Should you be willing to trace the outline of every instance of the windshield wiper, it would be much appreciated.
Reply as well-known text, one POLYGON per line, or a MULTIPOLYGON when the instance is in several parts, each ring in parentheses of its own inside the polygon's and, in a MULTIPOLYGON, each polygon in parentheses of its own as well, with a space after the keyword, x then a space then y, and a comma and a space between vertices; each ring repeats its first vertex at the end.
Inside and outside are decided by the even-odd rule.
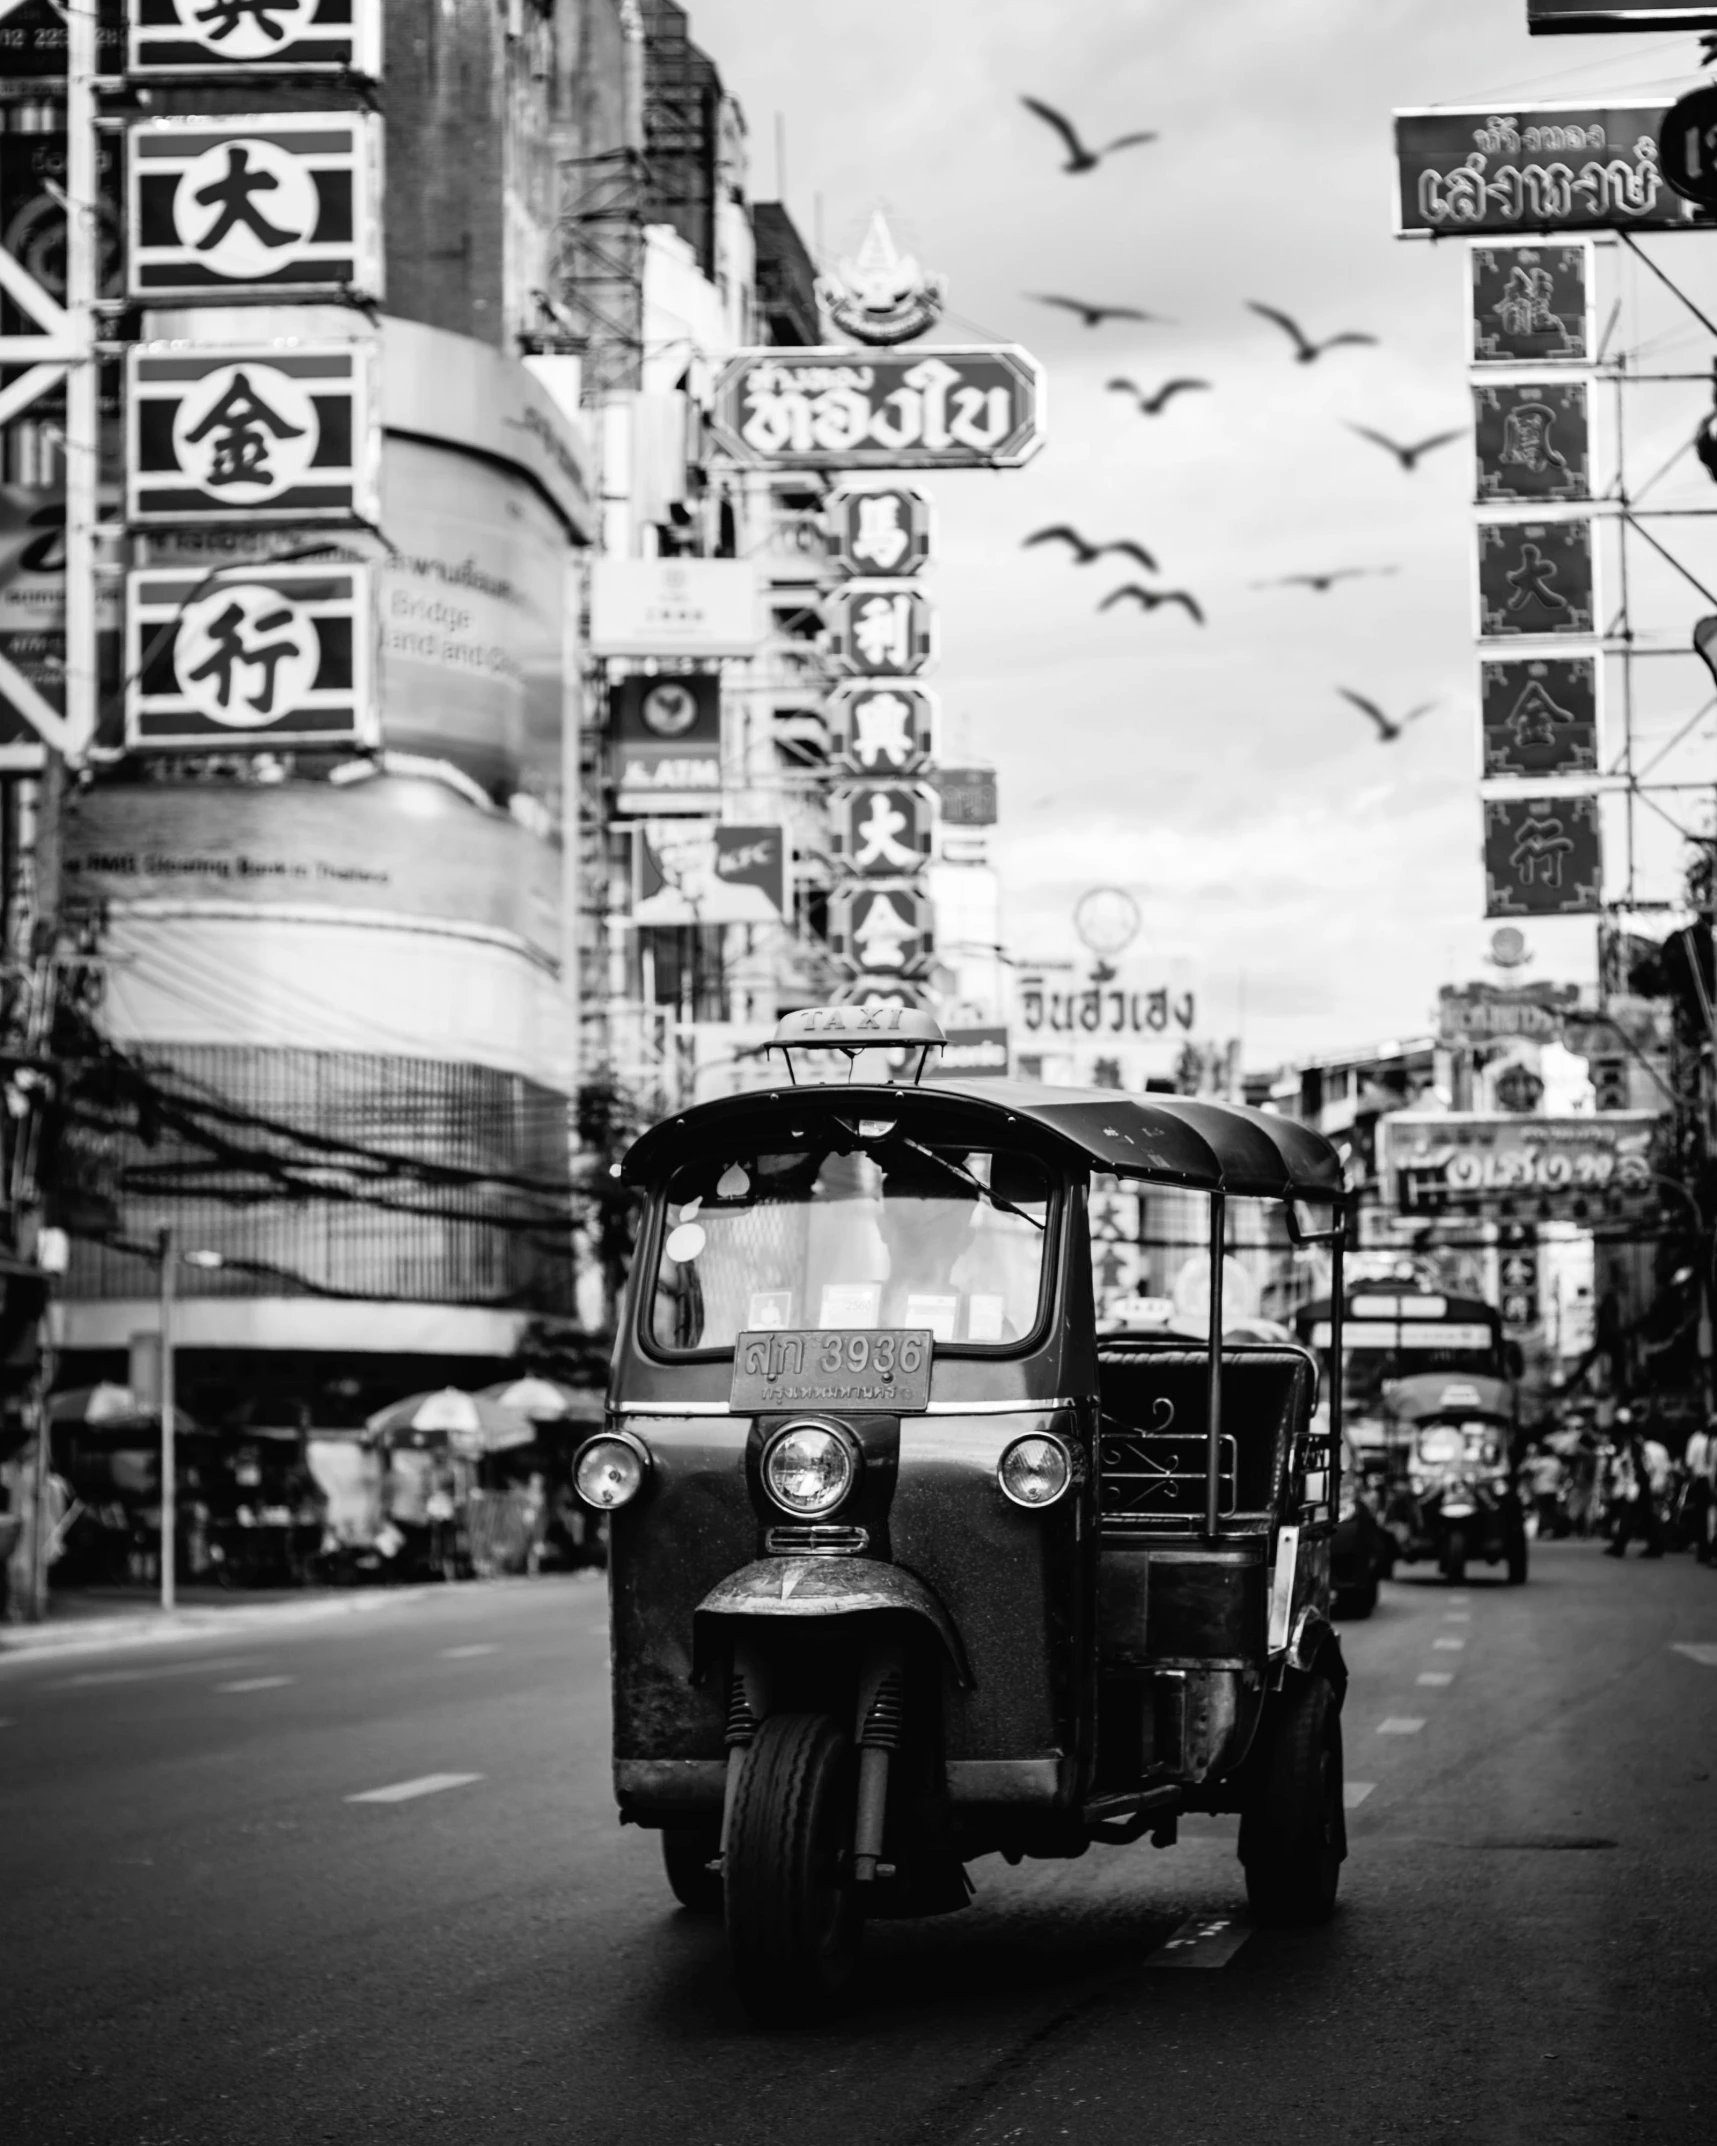
POLYGON ((926 1159, 975 1190, 995 1209, 1022 1217, 1042 1234, 1047 1231, 1047 1218, 1040 1220, 1025 1208, 994 1192, 964 1166, 905 1135, 899 1134, 887 1144, 901 1146, 926 1159))

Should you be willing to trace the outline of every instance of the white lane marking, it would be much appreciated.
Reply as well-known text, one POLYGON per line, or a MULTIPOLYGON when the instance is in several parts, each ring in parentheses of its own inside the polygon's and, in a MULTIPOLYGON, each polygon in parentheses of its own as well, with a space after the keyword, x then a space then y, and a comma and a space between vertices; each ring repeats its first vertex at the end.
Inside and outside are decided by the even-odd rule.
POLYGON ((1447 1598, 1452 1605, 1468 1605, 1472 1599, 1469 1593, 1453 1593, 1447 1598))
POLYGON ((1343 1788, 1343 1800, 1345 1809, 1355 1809, 1373 1793, 1377 1784, 1363 1781, 1345 1781, 1343 1788))
POLYGON ((245 1693, 279 1688, 294 1683, 296 1679, 289 1676, 264 1676, 220 1683, 215 1687, 216 1691, 224 1693, 245 1693))
POLYGON ((1237 1914, 1205 1914, 1190 1915, 1145 1961, 1146 1967, 1162 1969, 1215 1969, 1226 1965, 1251 1933, 1251 1926, 1237 1914))
POLYGON ((1464 1637, 1447 1636, 1435 1638, 1434 1643, 1434 1650, 1443 1650, 1454 1651, 1464 1649, 1467 1642, 1464 1637))
POLYGON ((245 1656, 213 1659, 162 1667, 86 1672, 59 1681, 56 1688, 68 1689, 127 1684, 197 1675, 245 1666, 257 1658, 245 1656))
POLYGON ((1445 1687, 1453 1683, 1453 1672, 1421 1672, 1416 1678, 1416 1682, 1419 1686, 1438 1687, 1445 1687))
POLYGON ((1673 1649, 1702 1666, 1717 1667, 1717 1642, 1673 1643, 1673 1649))
POLYGON ((1467 1623, 1472 1621, 1470 1612, 1455 1611, 1445 1613, 1444 1621, 1451 1622, 1467 1623))
POLYGON ((456 1660, 473 1658, 498 1652, 498 1645, 494 1643, 473 1643, 440 1650, 442 1659, 456 1660))
POLYGON ((438 1773, 424 1776, 348 1796, 344 1800, 353 1803, 399 1803, 480 1781, 484 1776, 474 1773, 438 1773))
POLYGON ((1377 1734, 1399 1734, 1404 1735, 1418 1733, 1425 1725, 1425 1719, 1421 1717, 1386 1717, 1377 1725, 1377 1734))

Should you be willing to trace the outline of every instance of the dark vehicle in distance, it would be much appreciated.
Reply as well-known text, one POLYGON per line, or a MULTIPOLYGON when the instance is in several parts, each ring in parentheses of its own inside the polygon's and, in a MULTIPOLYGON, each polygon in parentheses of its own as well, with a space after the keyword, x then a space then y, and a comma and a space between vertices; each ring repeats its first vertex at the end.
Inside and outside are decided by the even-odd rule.
POLYGON ((1387 1395, 1392 1451, 1402 1455, 1401 1470, 1391 1488, 1386 1514, 1402 1562, 1434 1561, 1445 1578, 1458 1584, 1471 1561, 1505 1564, 1509 1584, 1524 1584, 1529 1567, 1524 1508, 1517 1487, 1517 1400, 1514 1388, 1501 1380, 1475 1376, 1458 1380, 1424 1374, 1396 1382, 1387 1395))
POLYGON ((1331 1145, 1288 1120, 1207 1101, 1009 1084, 894 1084, 854 1063, 868 1045, 909 1046, 920 1067, 941 1034, 926 1014, 830 1007, 788 1016, 776 1034, 791 1076, 774 1088, 695 1105, 643 1134, 622 1166, 647 1201, 628 1303, 617 1339, 606 1429, 577 1456, 580 1493, 610 1517, 615 1785, 621 1820, 661 1831, 668 1882, 687 1907, 723 1912, 739 1994, 759 2021, 799 2021, 830 2008, 852 1974, 864 1919, 940 1914, 966 1905, 973 1859, 1080 1856, 1092 1843, 1173 1842, 1182 1812, 1233 1812, 1253 1912, 1290 1923, 1328 1915, 1346 1850, 1340 1716, 1347 1674, 1328 1612, 1341 1422, 1314 1418, 1317 1366, 1303 1348, 1225 1344, 1221 1282, 1228 1206, 1237 1199, 1277 1202, 1293 1242, 1329 1244, 1339 1276, 1342 1174, 1331 1145), (1206 1340, 1097 1336, 1086 1197, 1094 1172, 1204 1195, 1214 1282, 1206 1340))

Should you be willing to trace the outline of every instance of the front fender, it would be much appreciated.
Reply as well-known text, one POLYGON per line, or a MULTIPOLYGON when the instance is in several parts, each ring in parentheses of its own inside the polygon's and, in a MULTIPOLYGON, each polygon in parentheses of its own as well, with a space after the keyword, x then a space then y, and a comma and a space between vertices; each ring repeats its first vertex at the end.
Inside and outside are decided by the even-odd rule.
POLYGON ((958 1632, 940 1601, 924 1583, 898 1566, 854 1558, 776 1557, 752 1562, 729 1575, 702 1600, 694 1614, 694 1682, 701 1682, 707 1672, 712 1637, 710 1619, 829 1618, 885 1612, 906 1613, 928 1624, 934 1631, 962 1688, 972 1689, 975 1682, 958 1632))
POLYGON ((1300 1611, 1286 1654, 1287 1664, 1302 1673, 1319 1675, 1330 1683, 1339 1699, 1346 1694, 1348 1674, 1338 1635, 1330 1622, 1319 1610, 1309 1606, 1300 1611))

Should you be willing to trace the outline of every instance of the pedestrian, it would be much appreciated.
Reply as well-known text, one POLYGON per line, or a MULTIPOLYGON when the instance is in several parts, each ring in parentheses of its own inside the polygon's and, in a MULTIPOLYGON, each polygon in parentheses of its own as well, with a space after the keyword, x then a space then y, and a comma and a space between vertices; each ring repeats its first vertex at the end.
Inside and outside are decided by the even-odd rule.
POLYGON ((1566 1532, 1563 1502, 1567 1471, 1561 1457, 1536 1439, 1530 1444, 1521 1471, 1521 1487, 1538 1537, 1543 1540, 1566 1532))
POLYGON ((1603 1554, 1610 1557, 1624 1558, 1628 1541, 1636 1534, 1642 1536, 1646 1558, 1661 1558, 1664 1553, 1652 1476, 1652 1460, 1647 1448, 1654 1444, 1662 1456, 1663 1474, 1667 1481, 1668 1452, 1654 1441, 1648 1441, 1639 1425, 1631 1423, 1617 1425, 1626 1442, 1618 1449, 1614 1465, 1614 1533, 1603 1554))
POLYGON ((1694 1430, 1688 1438, 1683 1463, 1687 1477, 1684 1510, 1684 1524, 1699 1563, 1710 1564, 1713 1556, 1712 1525, 1713 1503, 1712 1466, 1717 1440, 1712 1435, 1717 1426, 1717 1417, 1711 1417, 1703 1427, 1694 1430))
POLYGON ((456 1576, 455 1510, 451 1477, 438 1469, 424 1501, 424 1511, 429 1529, 429 1563, 444 1580, 451 1582, 456 1576))

